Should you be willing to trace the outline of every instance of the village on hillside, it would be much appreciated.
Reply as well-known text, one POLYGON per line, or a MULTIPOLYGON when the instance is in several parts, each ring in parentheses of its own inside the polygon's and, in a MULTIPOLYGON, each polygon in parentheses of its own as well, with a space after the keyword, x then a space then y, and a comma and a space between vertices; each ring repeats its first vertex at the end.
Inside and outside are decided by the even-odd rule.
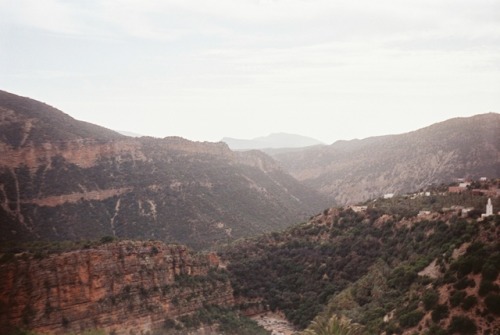
MULTIPOLYGON (((477 180, 462 178, 457 178, 454 183, 448 186, 441 185, 440 187, 430 187, 426 190, 421 190, 418 192, 401 195, 401 198, 413 200, 422 197, 457 195, 471 196, 471 198, 478 197, 486 197, 487 199, 481 208, 455 204, 450 206, 440 208, 439 211, 442 214, 448 214, 455 215, 462 218, 467 218, 472 217, 481 220, 496 214, 500 216, 500 210, 496 207, 496 213, 492 200, 500 198, 500 179, 490 179, 483 177, 477 180)), ((355 212, 363 212, 367 210, 370 205, 366 204, 360 205, 352 205, 346 206, 355 212)), ((423 209, 419 211, 417 216, 422 218, 431 216, 435 211, 428 209, 423 209)), ((389 200, 398 196, 393 193, 386 193, 381 198, 371 201, 376 202, 382 200, 389 200)))

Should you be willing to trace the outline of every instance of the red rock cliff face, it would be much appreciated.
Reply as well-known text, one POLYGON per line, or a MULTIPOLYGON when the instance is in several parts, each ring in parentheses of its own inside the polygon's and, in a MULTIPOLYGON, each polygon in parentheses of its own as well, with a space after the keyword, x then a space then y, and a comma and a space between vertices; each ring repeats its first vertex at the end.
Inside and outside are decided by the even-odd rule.
POLYGON ((141 333, 162 327, 164 320, 192 312, 206 304, 229 306, 234 305, 232 289, 228 281, 212 274, 217 271, 218 259, 215 255, 191 254, 186 247, 166 245, 159 242, 132 242, 128 241, 103 245, 96 248, 51 255, 41 259, 26 255, 18 256, 15 261, 0 265, 0 333, 6 333, 14 327, 24 328, 43 333, 59 334, 82 331, 86 329, 100 329, 118 334, 141 333))
POLYGON ((147 160, 141 150, 141 146, 139 141, 134 139, 130 139, 101 142, 89 139, 84 140, 62 141, 40 143, 36 145, 29 145, 18 148, 12 148, 0 142, 0 148, 3 154, 0 160, 0 165, 5 167, 14 168, 24 165, 33 170, 44 164, 50 164, 53 158, 58 156, 62 157, 68 162, 83 168, 87 168, 96 165, 97 160, 109 157, 116 157, 127 156, 128 159, 137 160, 147 160))

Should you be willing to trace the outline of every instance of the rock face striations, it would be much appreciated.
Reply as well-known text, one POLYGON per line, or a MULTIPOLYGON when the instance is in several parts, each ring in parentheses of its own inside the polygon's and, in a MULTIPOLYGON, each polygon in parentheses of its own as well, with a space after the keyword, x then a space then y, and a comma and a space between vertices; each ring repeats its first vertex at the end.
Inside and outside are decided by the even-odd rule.
POLYGON ((407 134, 374 137, 361 140, 339 141, 331 145, 285 151, 268 151, 293 176, 307 185, 331 197, 338 203, 351 204, 380 196, 384 194, 415 191, 433 184, 448 183, 454 178, 472 177, 477 178, 481 177, 496 178, 500 170, 500 114, 490 113, 466 118, 454 118, 407 134))
POLYGON ((217 242, 286 227, 329 205, 325 197, 301 184, 281 169, 273 159, 259 152, 234 153, 223 143, 193 142, 177 137, 158 139, 145 137, 130 138, 104 128, 76 120, 46 104, 0 91, 0 240, 42 240, 93 239, 108 235, 124 238, 151 238, 187 244, 194 248, 206 248, 217 242))
POLYGON ((118 334, 140 333, 161 328, 166 320, 190 313, 206 305, 213 305, 229 307, 234 304, 232 288, 223 271, 218 269, 218 258, 213 254, 194 254, 182 246, 165 244, 158 242, 139 242, 123 241, 86 249, 41 256, 26 254, 19 254, 0 266, 0 333, 4 334, 15 328, 29 329, 38 332, 56 334, 79 333, 87 329, 99 329, 118 334))

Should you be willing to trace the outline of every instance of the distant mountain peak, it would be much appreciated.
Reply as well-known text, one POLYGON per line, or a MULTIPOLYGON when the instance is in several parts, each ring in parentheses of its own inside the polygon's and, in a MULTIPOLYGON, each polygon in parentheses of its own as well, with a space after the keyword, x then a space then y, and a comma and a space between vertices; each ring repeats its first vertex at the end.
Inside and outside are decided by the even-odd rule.
POLYGON ((238 139, 229 137, 225 137, 221 140, 229 145, 229 147, 234 150, 270 149, 289 148, 299 148, 325 144, 316 139, 300 135, 280 132, 278 133, 272 133, 266 136, 258 137, 251 139, 238 139))

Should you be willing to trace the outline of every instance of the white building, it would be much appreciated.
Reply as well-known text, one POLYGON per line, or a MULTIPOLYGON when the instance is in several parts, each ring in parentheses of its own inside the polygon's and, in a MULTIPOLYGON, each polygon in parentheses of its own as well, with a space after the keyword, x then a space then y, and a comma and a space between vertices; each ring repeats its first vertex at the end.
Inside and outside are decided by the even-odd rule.
POLYGON ((491 198, 489 198, 486 207, 486 213, 481 215, 481 219, 482 218, 488 217, 493 215, 493 208, 491 200, 491 198))
POLYGON ((351 209, 355 212, 361 212, 366 211, 368 207, 366 206, 350 206, 351 209))
POLYGON ((490 216, 493 215, 493 208, 491 200, 491 197, 490 199, 489 197, 488 202, 486 206, 486 216, 490 216))

